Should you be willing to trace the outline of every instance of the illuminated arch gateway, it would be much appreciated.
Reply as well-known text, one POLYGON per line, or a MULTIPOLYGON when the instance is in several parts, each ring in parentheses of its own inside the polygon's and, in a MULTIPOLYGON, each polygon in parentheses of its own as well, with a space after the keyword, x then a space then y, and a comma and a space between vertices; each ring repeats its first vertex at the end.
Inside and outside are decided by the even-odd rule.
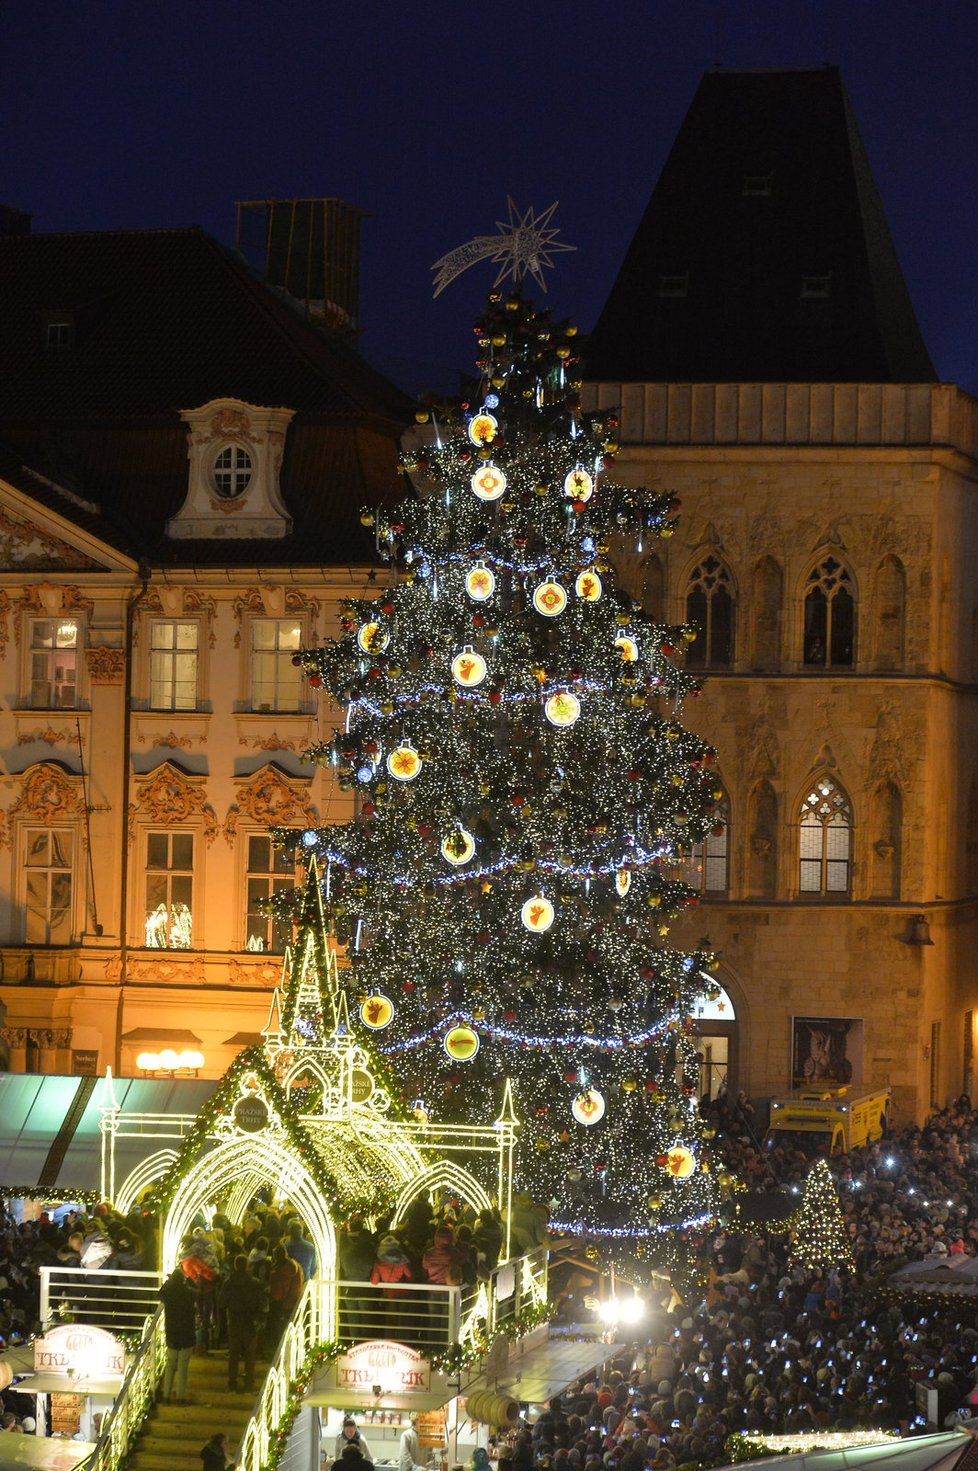
POLYGON ((103 1192, 124 1208, 131 1206, 142 1189, 156 1181, 163 1215, 162 1267, 167 1272, 179 1258, 180 1243, 202 1211, 206 1216, 218 1201, 232 1220, 240 1219, 258 1190, 271 1186, 300 1213, 316 1248, 321 1277, 336 1276, 336 1224, 355 1212, 369 1217, 393 1205, 397 1220, 415 1197, 447 1189, 482 1210, 497 1200, 508 1224, 516 1122, 508 1083, 499 1117, 488 1125, 441 1125, 398 1104, 387 1091, 380 1060, 373 1055, 366 1031, 353 1021, 328 931, 317 870, 312 863, 303 896, 303 919, 294 948, 285 956, 282 987, 273 993, 268 1020, 260 1041, 240 1054, 196 1119, 170 1120, 157 1132, 156 1147, 114 1190, 114 1140, 147 1127, 150 1120, 121 1115, 108 1084, 108 1101, 103 1110, 103 1192))

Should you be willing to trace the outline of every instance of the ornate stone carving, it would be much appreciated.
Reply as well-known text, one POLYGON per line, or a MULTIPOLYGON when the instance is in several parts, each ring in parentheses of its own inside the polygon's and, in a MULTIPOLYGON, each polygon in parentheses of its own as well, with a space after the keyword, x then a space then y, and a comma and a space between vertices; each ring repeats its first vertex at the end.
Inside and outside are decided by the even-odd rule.
MULTIPOLYGON (((21 794, 10 808, 7 817, 33 821, 48 826, 58 821, 83 817, 85 810, 81 778, 67 772, 61 767, 52 763, 42 762, 28 768, 20 777, 22 784, 21 794)), ((7 847, 10 843, 10 833, 5 824, 1 840, 7 847)))
POLYGON ((297 752, 304 743, 294 740, 288 740, 280 736, 274 730, 270 736, 258 739, 249 743, 246 737, 239 737, 239 745, 248 746, 254 750, 274 751, 276 750, 297 752))
POLYGON ((884 701, 880 706, 877 714, 875 734, 870 751, 866 787, 876 786, 880 781, 892 781, 901 788, 907 784, 900 717, 892 701, 884 701))
POLYGON ((753 560, 768 553, 782 561, 784 554, 784 531, 780 520, 769 504, 764 510, 752 518, 748 527, 747 542, 747 550, 753 560))
POLYGON ((218 537, 284 537, 291 528, 291 519, 282 497, 279 475, 284 437, 295 411, 284 408, 264 408, 233 399, 220 399, 180 413, 188 429, 189 484, 184 505, 167 521, 167 534, 173 538, 218 537), (215 457, 222 452, 222 445, 246 446, 251 469, 245 484, 236 486, 233 494, 223 496, 215 479, 215 457))
POLYGON ((170 959, 170 952, 166 952, 166 958, 154 959, 131 959, 128 968, 129 976, 134 979, 157 981, 168 983, 202 986, 208 984, 203 958, 199 956, 185 960, 170 959))
POLYGON ((24 615, 56 616, 76 612, 88 614, 94 609, 94 602, 83 595, 79 587, 75 585, 44 582, 26 586, 15 607, 14 624, 15 636, 19 641, 22 635, 24 615))
POLYGON ((176 826, 189 820, 198 819, 202 820, 205 840, 208 844, 212 843, 220 828, 215 811, 206 799, 202 777, 191 777, 167 760, 150 775, 137 779, 138 796, 129 813, 130 835, 134 835, 136 816, 147 817, 150 821, 167 826, 176 826))
POLYGON ((63 1029, 39 1029, 27 1027, 0 1028, 0 1039, 10 1046, 23 1047, 29 1043, 44 1049, 65 1048, 71 1045, 71 1031, 63 1029))
POLYGON ((0 569, 15 568, 19 570, 96 569, 99 564, 48 530, 18 516, 8 507, 0 507, 0 569))
POLYGON ((37 742, 55 746, 61 744, 75 745, 77 741, 77 733, 69 728, 55 730, 50 725, 44 729, 38 728, 18 735, 18 745, 31 744, 37 742))
POLYGON ((86 664, 92 685, 117 685, 123 682, 125 671, 125 649, 102 646, 96 646, 85 649, 86 664))
POLYGON ((748 776, 752 781, 764 777, 770 778, 777 774, 780 756, 777 735, 763 714, 755 722, 745 748, 752 753, 748 767, 748 776))
POLYGON ((207 737, 201 736, 196 738, 178 735, 172 730, 166 734, 156 734, 148 735, 142 731, 137 738, 140 744, 149 744, 154 747, 191 750, 195 744, 204 744, 207 737))
POLYGON ((230 807, 224 826, 225 837, 229 845, 233 843, 242 814, 253 823, 265 828, 301 824, 306 827, 314 825, 318 819, 317 809, 308 801, 307 783, 288 777, 274 764, 268 763, 239 785, 238 802, 230 807))
MULTIPOLYGON (((178 617, 182 614, 190 616, 201 616, 205 621, 209 648, 216 647, 215 623, 217 608, 216 599, 191 588, 182 588, 172 584, 165 584, 160 587, 150 587, 139 604, 141 612, 159 615, 170 618, 178 617)), ((137 618, 133 631, 134 646, 139 642, 140 622, 137 618)))
POLYGON ((228 978, 231 984, 253 987, 257 984, 274 987, 281 979, 282 971, 281 965, 270 964, 266 962, 259 964, 243 964, 233 958, 228 959, 228 978))

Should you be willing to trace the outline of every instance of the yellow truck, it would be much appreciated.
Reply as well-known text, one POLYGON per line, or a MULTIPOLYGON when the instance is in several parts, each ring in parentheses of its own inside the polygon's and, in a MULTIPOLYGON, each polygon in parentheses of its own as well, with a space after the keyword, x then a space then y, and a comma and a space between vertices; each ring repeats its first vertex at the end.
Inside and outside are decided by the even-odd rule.
POLYGON ((766 1143, 768 1148, 785 1147, 802 1150, 807 1156, 839 1154, 881 1138, 887 1132, 891 1090, 887 1087, 856 1091, 848 1087, 804 1088, 772 1100, 766 1143))

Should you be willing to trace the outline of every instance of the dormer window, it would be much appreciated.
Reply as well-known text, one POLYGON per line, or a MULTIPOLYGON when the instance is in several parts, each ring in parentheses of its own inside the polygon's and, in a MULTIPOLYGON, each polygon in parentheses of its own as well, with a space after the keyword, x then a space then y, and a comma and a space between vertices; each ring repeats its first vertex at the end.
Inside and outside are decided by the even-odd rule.
POLYGON ((50 321, 46 325, 46 346, 51 349, 68 348, 72 345, 73 337, 73 325, 69 320, 50 321))
POLYGON ((253 472, 253 465, 251 457, 245 449, 238 445, 229 445, 219 451, 214 461, 213 476, 214 489, 217 495, 223 499, 235 499, 243 494, 251 483, 253 472))
POLYGON ((293 526, 281 491, 280 476, 288 430, 295 411, 289 408, 256 406, 236 399, 219 399, 180 413, 188 431, 188 485, 185 503, 167 523, 167 535, 172 538, 278 539, 288 535, 293 526))

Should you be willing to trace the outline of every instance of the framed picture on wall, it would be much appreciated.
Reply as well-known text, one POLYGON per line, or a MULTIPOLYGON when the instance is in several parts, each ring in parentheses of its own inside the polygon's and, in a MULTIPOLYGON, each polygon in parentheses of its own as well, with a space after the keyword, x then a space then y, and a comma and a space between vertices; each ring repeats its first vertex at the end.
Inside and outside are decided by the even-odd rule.
POLYGON ((863 1018, 792 1017, 792 1069, 791 1086, 795 1088, 824 1086, 835 1087, 860 1083, 862 1079, 863 1018))

